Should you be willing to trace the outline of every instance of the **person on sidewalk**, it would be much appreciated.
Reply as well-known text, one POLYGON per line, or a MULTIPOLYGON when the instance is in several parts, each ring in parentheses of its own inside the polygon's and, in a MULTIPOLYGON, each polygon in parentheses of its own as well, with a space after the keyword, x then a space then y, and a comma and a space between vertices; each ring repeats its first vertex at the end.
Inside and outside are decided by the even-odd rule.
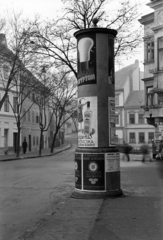
POLYGON ((24 138, 24 140, 22 144, 23 152, 25 154, 27 149, 27 145, 26 138, 24 138))
POLYGON ((155 159, 157 154, 156 148, 157 150, 156 145, 154 141, 153 139, 152 141, 152 149, 153 159, 155 159))
POLYGON ((124 152, 125 156, 127 159, 127 161, 130 161, 130 155, 129 155, 132 149, 132 147, 128 145, 124 145, 124 152))
MULTIPOLYGON (((142 156, 142 161, 144 164, 148 156, 150 157, 149 154, 149 146, 146 144, 145 144, 141 146, 141 150, 143 157, 142 156)), ((151 162, 151 157, 150 160, 151 162)))

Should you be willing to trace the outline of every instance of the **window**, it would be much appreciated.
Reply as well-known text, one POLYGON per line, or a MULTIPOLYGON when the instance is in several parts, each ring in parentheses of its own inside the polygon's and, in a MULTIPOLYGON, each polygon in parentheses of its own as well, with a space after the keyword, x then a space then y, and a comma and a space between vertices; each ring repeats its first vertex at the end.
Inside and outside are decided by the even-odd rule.
POLYGON ((163 70, 163 37, 162 37, 158 39, 158 70, 163 70))
POLYGON ((6 96, 4 103, 4 112, 9 112, 9 96, 6 96))
POLYGON ((149 132, 148 135, 148 142, 150 142, 151 143, 154 138, 154 132, 149 132))
POLYGON ((118 124, 119 124, 119 115, 117 114, 115 114, 115 123, 118 124))
POLYGON ((13 97, 13 109, 15 113, 18 113, 18 97, 13 97))
POLYGON ((38 147, 39 142, 39 140, 38 136, 36 140, 38 141, 36 142, 38 147))
POLYGON ((39 123, 39 117, 37 112, 36 115, 36 123, 39 123))
POLYGON ((28 122, 30 122, 30 110, 28 110, 28 122))
POLYGON ((119 96, 117 94, 115 97, 115 105, 119 105, 119 96))
POLYGON ((139 124, 143 124, 144 122, 144 117, 143 119, 144 114, 139 114, 139 124))
POLYGON ((152 99, 153 101, 151 94, 149 94, 153 88, 153 86, 150 86, 146 87, 146 105, 149 106, 153 104, 153 102, 152 99))
POLYGON ((130 124, 134 124, 135 122, 135 114, 129 114, 129 122, 130 124))
POLYGON ((139 135, 139 143, 144 143, 145 141, 145 136, 144 132, 140 132, 139 135))
POLYGON ((129 139, 130 143, 135 143, 135 133, 129 133, 129 139))
POLYGON ((146 52, 145 60, 148 61, 154 60, 154 41, 149 41, 151 42, 147 42, 146 45, 146 51, 145 54, 146 52))

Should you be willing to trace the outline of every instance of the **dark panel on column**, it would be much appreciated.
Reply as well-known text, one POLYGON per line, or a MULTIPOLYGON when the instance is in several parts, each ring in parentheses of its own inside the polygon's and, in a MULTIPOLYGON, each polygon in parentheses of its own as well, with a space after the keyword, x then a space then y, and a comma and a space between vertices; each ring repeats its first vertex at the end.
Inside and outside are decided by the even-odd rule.
POLYGON ((108 56, 107 54, 108 50, 108 46, 107 35, 103 34, 96 34, 96 55, 97 61, 96 59, 97 65, 97 74, 98 94, 98 146, 101 147, 108 147, 108 98, 108 80, 107 82, 108 76, 108 56))

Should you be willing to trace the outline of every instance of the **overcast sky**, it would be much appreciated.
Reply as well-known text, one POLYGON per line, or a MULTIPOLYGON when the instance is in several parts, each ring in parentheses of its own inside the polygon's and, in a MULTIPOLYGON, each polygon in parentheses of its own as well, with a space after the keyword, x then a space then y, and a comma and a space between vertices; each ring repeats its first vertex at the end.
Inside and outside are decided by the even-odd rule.
MULTIPOLYGON (((0 16, 2 17, 6 15, 8 11, 9 12, 14 9, 15 12, 19 12, 22 11, 23 15, 29 17, 27 18, 31 18, 38 14, 44 19, 49 18, 51 19, 56 18, 57 14, 61 14, 61 10, 63 6, 63 4, 61 0, 0 0, 0 16)), ((124 64, 121 66, 116 66, 116 70, 117 70, 132 63, 137 59, 139 60, 141 69, 143 70, 143 55, 141 50, 141 53, 134 56, 129 57, 128 60, 124 58, 124 64)), ((141 14, 145 15, 151 11, 149 7, 146 6, 146 3, 150 2, 150 0, 129 0, 132 1, 141 1, 142 4, 144 4, 144 8, 141 9, 141 14)), ((111 0, 113 3, 115 8, 116 4, 115 3, 121 0, 111 0)), ((110 9, 110 4, 109 7, 110 9)))
POLYGON ((60 11, 63 5, 61 1, 62 0, 0 0, 0 12, 2 15, 8 10, 14 9, 16 11, 22 11, 25 16, 31 17, 37 14, 44 18, 54 18, 55 14, 56 16, 57 11, 60 11))

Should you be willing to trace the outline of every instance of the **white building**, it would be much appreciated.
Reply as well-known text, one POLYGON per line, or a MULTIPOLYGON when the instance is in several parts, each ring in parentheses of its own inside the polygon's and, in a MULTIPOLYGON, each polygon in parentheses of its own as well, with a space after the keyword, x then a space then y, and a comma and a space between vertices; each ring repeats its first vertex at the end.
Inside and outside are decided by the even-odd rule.
POLYGON ((139 20, 142 25, 144 25, 144 78, 143 78, 145 89, 145 95, 144 93, 145 101, 144 108, 145 112, 145 116, 147 119, 147 123, 155 127, 155 139, 158 143, 163 137, 163 0, 151 0, 147 5, 153 9, 153 12, 144 16, 139 20))

